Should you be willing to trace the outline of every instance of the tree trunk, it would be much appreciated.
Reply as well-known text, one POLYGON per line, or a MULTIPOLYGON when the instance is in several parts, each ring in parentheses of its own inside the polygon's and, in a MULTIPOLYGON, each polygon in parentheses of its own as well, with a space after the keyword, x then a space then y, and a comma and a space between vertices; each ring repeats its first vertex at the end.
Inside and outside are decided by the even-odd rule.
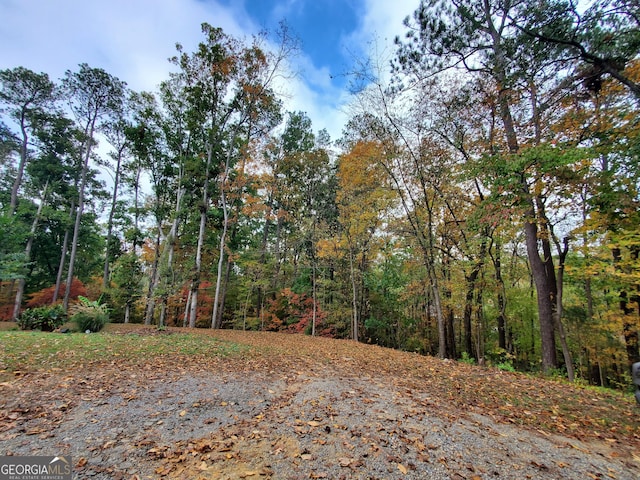
MULTIPOLYGON (((473 306, 475 298, 476 283, 484 261, 481 258, 474 266, 474 267, 470 274, 465 277, 467 289, 466 288, 464 317, 464 347, 466 352, 473 358, 479 359, 479 352, 473 352, 472 326, 473 306)), ((483 256, 482 249, 479 255, 483 256)))
POLYGON ((140 178, 142 171, 142 167, 138 163, 136 171, 136 176, 134 188, 134 226, 136 234, 134 240, 133 249, 134 253, 137 253, 139 237, 138 239, 139 226, 140 208, 139 200, 140 182, 140 178))
MULTIPOLYGON (((279 209, 277 217, 276 229, 275 248, 275 269, 271 284, 272 288, 271 289, 274 295, 278 288, 279 280, 279 275, 283 259, 282 252, 282 234, 284 219, 282 211, 279 209)), ((259 307, 263 310, 263 304, 259 307)))
POLYGON ((476 297, 476 312, 477 334, 477 339, 476 352, 477 360, 479 365, 485 365, 485 335, 484 326, 483 301, 483 293, 482 289, 478 289, 476 297))
POLYGON ((156 239, 154 261, 149 280, 149 287, 147 293, 146 306, 144 324, 147 325, 151 325, 155 311, 155 291, 158 284, 159 274, 159 263, 160 251, 159 253, 161 234, 159 229, 156 239))
POLYGON ((20 157, 16 177, 12 186, 10 201, 10 206, 9 213, 12 217, 17 207, 18 192, 21 185, 28 154, 28 137, 25 124, 26 120, 24 107, 21 111, 20 125, 22 136, 20 147, 20 157))
POLYGON ((314 336, 316 335, 317 318, 317 294, 316 271, 316 267, 315 254, 312 258, 312 298, 313 302, 312 311, 312 330, 311 335, 314 336))
MULTIPOLYGON (((636 318, 631 318, 635 310, 629 307, 630 299, 626 290, 622 290, 619 294, 619 304, 622 315, 626 317, 623 323, 623 334, 629 367, 635 363, 640 362, 640 340, 638 330, 636 326, 636 318)), ((619 247, 614 247, 612 251, 614 266, 617 270, 621 270, 619 264, 622 259, 622 254, 619 247)), ((636 261, 638 257, 638 253, 634 253, 636 261)))
POLYGON ((359 341, 358 320, 358 313, 357 290, 357 284, 355 276, 355 271, 353 257, 353 249, 349 245, 349 254, 350 272, 352 291, 352 340, 359 341))
MULTIPOLYGON (((534 283, 537 294, 538 313, 540 328, 542 355, 542 368, 544 373, 548 373, 549 371, 557 366, 557 361, 555 340, 554 307, 553 289, 547 276, 547 272, 545 264, 539 255, 538 250, 537 226, 534 219, 533 220, 525 220, 525 234, 527 250, 534 283)), ((526 217, 533 218, 533 206, 526 217)))
POLYGON ((484 239, 480 246, 477 259, 470 274, 465 277, 467 289, 465 298, 464 321, 464 347, 466 351, 470 356, 479 360, 481 355, 479 350, 473 351, 473 339, 472 335, 473 331, 472 321, 473 313, 473 306, 476 298, 475 293, 477 281, 484 265, 486 250, 486 242, 484 239))
MULTIPOLYGON (((61 287, 62 283, 62 279, 64 272, 64 266, 66 262, 66 256, 68 248, 69 236, 70 232, 68 226, 65 230, 65 233, 61 250, 61 255, 56 278, 56 282, 53 296, 52 300, 52 304, 55 304, 58 300, 61 287)), ((70 223, 73 218, 74 214, 75 203, 72 201, 70 208, 69 219, 70 223)))
POLYGON ((508 351, 506 329, 506 311, 505 290, 504 281, 501 272, 501 248, 502 248, 500 239, 496 239, 495 246, 495 254, 493 258, 494 269, 495 275, 495 279, 498 285, 497 300, 499 313, 497 319, 499 348, 508 351))
MULTIPOLYGON (((522 194, 526 201, 524 228, 527 254, 531 269, 536 290, 542 350, 542 368, 545 373, 556 367, 557 363, 555 339, 554 316, 555 289, 548 270, 551 258, 546 259, 546 262, 541 259, 538 248, 538 230, 534 204, 524 177, 521 181, 522 194)), ((510 153, 517 154, 519 149, 513 121, 505 91, 501 90, 499 96, 499 104, 510 153)))
MULTIPOLYGON (((30 262, 33 241, 40 218, 46 197, 48 185, 48 180, 45 184, 38 208, 30 230, 29 236, 25 250, 25 265, 30 262)), ((13 321, 17 321, 19 316, 26 282, 24 276, 18 280, 18 287, 16 294, 12 319, 13 321)))
POLYGON ((118 151, 117 156, 117 160, 114 178, 114 182, 111 206, 107 223, 107 229, 106 246, 105 261, 103 271, 103 289, 106 290, 109 285, 110 265, 109 250, 113 232, 113 221, 117 202, 117 198, 119 186, 121 165, 124 148, 123 145, 118 151))
POLYGON ((575 375, 572 356, 567 343, 566 334, 562 321, 563 309, 563 281, 565 262, 568 251, 568 244, 569 238, 564 238, 564 248, 560 248, 558 243, 559 259, 557 285, 557 297, 555 317, 556 328, 557 328, 560 340, 568 378, 571 383, 575 380, 575 375))
MULTIPOLYGON (((535 206, 526 179, 523 174, 520 181, 521 193, 524 199, 524 213, 525 221, 524 228, 528 259, 530 264, 537 295, 538 311, 542 348, 542 366, 544 373, 557 366, 555 340, 553 291, 547 274, 546 265, 540 257, 538 246, 538 230, 535 213, 535 206)), ((484 2, 486 19, 493 42, 492 48, 494 55, 494 77, 496 81, 498 90, 498 106, 500 117, 504 127, 507 145, 510 154, 518 154, 520 149, 510 105, 507 87, 507 63, 502 43, 501 33, 495 28, 489 7, 489 2, 484 2)))
MULTIPOLYGON (((173 293, 175 279, 173 269, 173 260, 177 235, 178 233, 179 219, 183 190, 179 185, 176 195, 176 204, 173 222, 168 236, 165 240, 164 252, 166 250, 166 274, 163 280, 163 290, 161 310, 159 321, 159 326, 164 326, 167 322, 169 292, 173 293)), ((177 184, 180 185, 182 177, 181 168, 177 184)))
POLYGON ((221 287, 220 302, 217 319, 217 328, 222 328, 223 324, 223 319, 225 308, 226 303, 226 299, 230 278, 231 271, 233 264, 228 255, 227 257, 224 280, 221 287))
POLYGON ((63 302, 63 309, 67 313, 69 304, 72 283, 80 230, 84 206, 84 200, 90 156, 92 150, 92 146, 96 117, 94 116, 89 125, 85 149, 85 153, 79 189, 78 204, 72 240, 67 276, 67 280, 63 302))
MULTIPOLYGON (((226 239, 229 223, 229 214, 227 206, 226 187, 230 167, 233 145, 231 142, 226 158, 225 166, 220 186, 221 192, 221 197, 223 213, 223 227, 220 238, 218 265, 213 310, 211 324, 211 328, 219 328, 218 323, 218 312, 220 297, 220 291, 223 272, 222 270, 225 254, 226 239)), ((233 142, 234 138, 233 136, 230 141, 233 142)))
MULTIPOLYGON (((266 268, 266 257, 269 233, 272 222, 270 218, 271 212, 271 207, 273 200, 273 195, 271 190, 266 204, 270 206, 270 210, 266 214, 262 235, 260 257, 260 263, 263 273, 266 268)), ((257 297, 255 305, 256 312, 260 312, 260 306, 262 303, 264 294, 265 294, 262 284, 258 284, 256 289, 257 291, 257 297)))
POLYGON ((187 296, 183 318, 183 327, 187 327, 188 326, 189 318, 189 314, 191 302, 191 294, 192 294, 191 290, 189 290, 187 296))
POLYGON ((189 311, 189 327, 194 328, 196 324, 198 297, 198 291, 200 283, 202 256, 202 252, 204 245, 206 225, 209 198, 208 195, 210 169, 213 153, 213 145, 209 144, 207 148, 207 159, 206 164, 205 179, 203 187, 202 204, 200 207, 200 222, 198 239, 197 244, 194 270, 191 287, 191 301, 189 311))

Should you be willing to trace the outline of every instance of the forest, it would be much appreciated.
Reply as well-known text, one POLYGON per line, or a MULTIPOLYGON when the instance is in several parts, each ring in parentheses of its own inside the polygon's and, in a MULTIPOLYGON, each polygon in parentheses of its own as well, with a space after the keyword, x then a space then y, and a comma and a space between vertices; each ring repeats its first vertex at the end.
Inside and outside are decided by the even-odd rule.
POLYGON ((102 311, 113 322, 179 327, 278 331, 341 338, 506 369, 537 372, 613 388, 629 388, 631 364, 639 361, 640 293, 640 117, 640 7, 636 0, 601 0, 584 8, 575 0, 422 0, 400 30, 392 53, 364 59, 353 68, 350 118, 339 140, 315 129, 307 113, 285 111, 281 85, 287 80, 287 60, 297 47, 285 28, 268 38, 239 39, 203 23, 201 44, 191 53, 177 43, 172 72, 153 92, 137 92, 106 71, 82 63, 58 81, 20 66, 0 71, 0 321, 17 321, 22 328, 46 327, 33 319, 45 316, 51 329, 82 307, 102 311))

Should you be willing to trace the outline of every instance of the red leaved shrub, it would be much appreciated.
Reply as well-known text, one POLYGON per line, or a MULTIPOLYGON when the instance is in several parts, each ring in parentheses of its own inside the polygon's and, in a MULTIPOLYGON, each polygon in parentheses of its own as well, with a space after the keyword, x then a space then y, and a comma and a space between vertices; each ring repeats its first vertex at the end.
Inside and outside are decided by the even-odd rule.
MULTIPOLYGON (((52 303, 55 289, 55 285, 54 285, 33 293, 29 295, 29 299, 26 304, 26 308, 32 308, 49 305, 52 303)), ((87 291, 83 283, 76 278, 74 278, 71 285, 70 300, 77 300, 78 296, 87 296, 87 291)), ((62 283, 58 296, 59 299, 62 300, 66 288, 66 284, 62 283)))

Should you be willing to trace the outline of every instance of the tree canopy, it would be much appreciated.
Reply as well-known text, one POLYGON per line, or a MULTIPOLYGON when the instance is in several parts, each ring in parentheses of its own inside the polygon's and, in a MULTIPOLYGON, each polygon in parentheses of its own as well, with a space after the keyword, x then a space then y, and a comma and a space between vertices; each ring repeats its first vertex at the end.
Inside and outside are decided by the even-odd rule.
POLYGON ((70 307, 80 291, 108 306, 112 321, 179 326, 270 330, 332 336, 473 362, 562 375, 616 388, 629 382, 627 365, 640 360, 638 337, 640 313, 640 154, 638 109, 640 73, 637 1, 613 0, 583 4, 572 0, 422 0, 398 37, 392 62, 372 57, 364 86, 352 96, 351 115, 340 140, 315 130, 307 112, 287 112, 275 81, 293 48, 288 36, 272 51, 262 37, 242 40, 204 23, 201 42, 191 53, 178 43, 173 72, 154 92, 135 92, 106 71, 82 64, 57 81, 22 67, 0 71, 0 267, 2 319, 17 319, 33 300, 70 307))

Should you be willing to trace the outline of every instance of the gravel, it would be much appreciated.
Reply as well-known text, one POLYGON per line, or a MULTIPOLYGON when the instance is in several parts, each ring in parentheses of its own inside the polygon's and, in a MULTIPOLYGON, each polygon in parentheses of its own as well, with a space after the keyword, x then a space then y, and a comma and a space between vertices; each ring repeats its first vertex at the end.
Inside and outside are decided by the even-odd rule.
MULTIPOLYGON (((160 372, 150 376, 123 375, 116 388, 79 396, 59 410, 59 417, 47 431, 33 429, 43 421, 30 417, 0 435, 0 453, 15 455, 72 455, 78 478, 105 479, 190 478, 217 479, 454 479, 603 479, 634 480, 640 477, 640 464, 637 458, 628 458, 606 443, 588 443, 503 423, 475 412, 456 412, 438 405, 428 388, 408 390, 385 374, 362 375, 324 365, 298 372, 268 371, 227 371, 187 369, 172 374, 160 372)), ((28 383, 13 385, 37 403, 38 391, 28 392, 28 383)), ((37 388, 46 387, 47 379, 41 379, 37 388)))

